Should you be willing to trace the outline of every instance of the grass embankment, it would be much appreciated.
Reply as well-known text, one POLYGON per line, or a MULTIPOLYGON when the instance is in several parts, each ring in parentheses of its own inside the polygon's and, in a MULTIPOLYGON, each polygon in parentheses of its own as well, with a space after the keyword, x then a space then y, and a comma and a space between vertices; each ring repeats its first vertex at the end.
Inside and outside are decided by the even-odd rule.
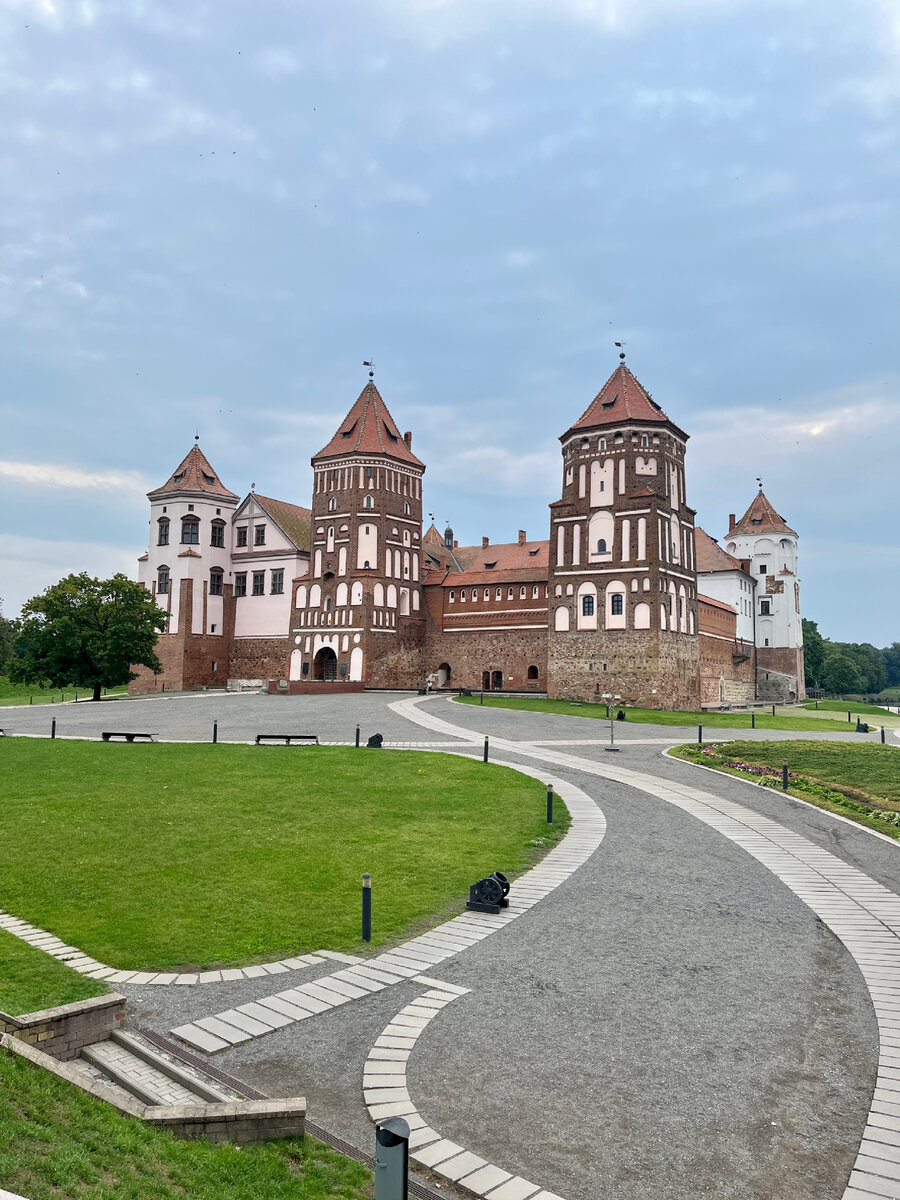
POLYGON ((196 1200, 366 1200, 372 1196, 371 1175, 365 1167, 308 1138, 258 1143, 239 1148, 227 1143, 213 1145, 200 1141, 179 1141, 134 1119, 121 1116, 110 1106, 5 1051, 0 1051, 0 1180, 5 1188, 37 1200, 164 1200, 187 1197, 196 1200))
POLYGON ((848 701, 820 700, 804 702, 800 707, 807 710, 841 713, 846 719, 846 715, 849 711, 853 720, 858 716, 872 716, 882 718, 886 718, 888 722, 896 722, 897 718, 895 714, 889 712, 884 708, 873 704, 855 703, 848 701))
POLYGON ((0 1010, 14 1016, 73 1002, 103 994, 109 989, 100 981, 87 978, 41 951, 29 945, 5 931, 0 930, 0 1010))
MULTIPOLYGON (((705 728, 719 728, 738 729, 751 727, 751 714, 743 710, 727 712, 690 712, 648 709, 614 705, 614 711, 625 708, 627 721, 636 724, 649 724, 686 727, 702 723, 705 728)), ((567 701, 485 695, 484 706, 557 715, 599 719, 606 719, 606 704, 574 703, 567 701)), ((755 712, 755 728, 788 731, 824 731, 847 732, 847 721, 832 721, 827 718, 799 717, 777 714, 773 717, 770 710, 755 712)), ((454 698, 458 703, 480 705, 480 696, 454 698)))
MULTIPOLYGON (((28 705, 30 701, 34 704, 48 704, 76 700, 90 700, 91 690, 87 688, 42 689, 33 684, 13 684, 7 676, 0 675, 0 706, 28 705)), ((121 695, 127 692, 127 687, 105 689, 104 695, 121 695)))
POLYGON ((787 760, 789 768, 789 793, 829 811, 838 813, 900 840, 900 751, 889 746, 807 741, 755 742, 736 740, 707 746, 683 745, 672 751, 676 756, 745 778, 753 778, 764 786, 781 789, 782 764, 787 760), (768 770, 771 774, 758 775, 752 768, 768 770), (742 770, 736 763, 751 768, 742 770))
POLYGON ((5 739, 0 744, 5 800, 0 810, 0 905, 116 968, 165 969, 271 960, 319 948, 350 949, 360 944, 361 873, 373 875, 373 944, 384 942, 463 905, 471 882, 496 869, 514 873, 529 864, 542 847, 559 837, 569 818, 562 805, 554 828, 546 826, 544 787, 509 769, 455 757, 385 750, 114 743, 5 739))

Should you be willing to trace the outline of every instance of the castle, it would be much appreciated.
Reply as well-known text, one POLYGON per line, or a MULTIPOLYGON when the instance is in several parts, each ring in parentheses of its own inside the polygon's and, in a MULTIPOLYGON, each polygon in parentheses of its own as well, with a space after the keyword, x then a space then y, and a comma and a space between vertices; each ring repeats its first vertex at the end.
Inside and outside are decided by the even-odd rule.
POLYGON ((159 637, 160 675, 139 667, 131 692, 254 685, 293 693, 425 686, 545 692, 551 697, 596 701, 609 697, 647 707, 678 709, 800 699, 805 695, 796 536, 760 489, 740 521, 730 516, 724 547, 698 527, 687 501, 685 459, 688 435, 671 420, 622 361, 583 413, 562 435, 562 493, 550 506, 549 539, 531 541, 521 529, 513 543, 459 546, 452 532, 422 526, 423 462, 413 453, 411 433, 401 433, 371 378, 327 445, 314 456, 311 509, 251 492, 244 500, 226 488, 196 443, 166 482, 150 493, 150 547, 139 560, 139 579, 169 616, 167 631, 159 637))

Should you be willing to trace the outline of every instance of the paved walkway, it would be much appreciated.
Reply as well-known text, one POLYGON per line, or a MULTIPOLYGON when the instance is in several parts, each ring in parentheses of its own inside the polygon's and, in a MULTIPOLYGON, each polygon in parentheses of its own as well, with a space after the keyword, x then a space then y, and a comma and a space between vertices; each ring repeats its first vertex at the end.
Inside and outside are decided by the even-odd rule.
MULTIPOLYGON (((436 740, 477 755, 487 732, 492 753, 583 795, 602 809, 607 829, 602 845, 549 891, 523 889, 524 906, 492 936, 432 935, 429 966, 375 991, 350 983, 361 994, 218 1051, 223 1067, 272 1094, 308 1094, 312 1118, 361 1147, 371 1146, 370 1113, 384 1105, 403 1105, 414 1123, 420 1165, 444 1172, 444 1194, 457 1195, 455 1179, 492 1200, 680 1199, 687 1195, 795 1200, 852 1200, 900 1195, 900 902, 896 897, 897 848, 862 829, 759 788, 664 758, 649 726, 616 728, 621 754, 606 754, 601 739, 578 737, 582 721, 448 704, 440 697, 398 702, 369 696, 336 698, 314 711, 324 736, 359 719, 408 744, 412 721, 436 740)), ((166 1033, 273 997, 270 979, 223 978, 202 989, 121 985, 138 1006, 140 1020, 166 1033)), ((359 973, 360 965, 309 965, 326 990, 342 972, 359 973)), ((194 711, 205 721, 204 700, 161 702, 194 711)), ((684 740, 690 731, 670 730, 666 742, 684 740)))

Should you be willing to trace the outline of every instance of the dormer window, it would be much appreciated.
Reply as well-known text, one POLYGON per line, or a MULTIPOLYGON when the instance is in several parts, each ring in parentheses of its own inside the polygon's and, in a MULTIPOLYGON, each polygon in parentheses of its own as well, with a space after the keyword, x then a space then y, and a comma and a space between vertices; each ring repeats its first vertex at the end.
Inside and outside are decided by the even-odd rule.
POLYGON ((182 531, 181 542, 184 544, 194 545, 199 543, 199 520, 195 517, 185 517, 182 521, 182 531))
POLYGON ((158 546, 165 546, 169 544, 169 522, 168 518, 161 518, 158 523, 158 546))
POLYGON ((201 472, 203 480, 209 485, 211 486, 215 485, 216 481, 215 477, 208 474, 204 472, 201 472))
POLYGON ((489 570, 495 568, 496 564, 496 560, 491 562, 487 562, 484 564, 485 568, 489 570))
POLYGON ((182 471, 173 475, 172 479, 173 483, 177 483, 184 479, 186 472, 182 471))

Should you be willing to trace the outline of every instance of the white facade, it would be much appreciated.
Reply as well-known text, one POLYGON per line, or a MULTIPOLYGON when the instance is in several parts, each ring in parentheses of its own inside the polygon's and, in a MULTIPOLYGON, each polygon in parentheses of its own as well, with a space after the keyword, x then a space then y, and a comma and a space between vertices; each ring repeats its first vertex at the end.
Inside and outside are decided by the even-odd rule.
POLYGON ((728 536, 725 547, 726 551, 740 559, 749 559, 751 573, 756 582, 756 645, 760 647, 798 649, 803 645, 799 585, 797 570, 797 536, 786 530, 756 534, 733 530, 728 536))
POLYGON ((309 555, 300 551, 264 506, 264 502, 251 493, 234 512, 230 541, 230 556, 228 582, 234 585, 235 607, 235 638, 284 637, 290 623, 292 580, 309 573, 309 555))
POLYGON ((698 588, 703 594, 733 607, 737 613, 736 636, 739 640, 754 643, 754 579, 740 569, 711 572, 705 572, 698 576, 698 588))

